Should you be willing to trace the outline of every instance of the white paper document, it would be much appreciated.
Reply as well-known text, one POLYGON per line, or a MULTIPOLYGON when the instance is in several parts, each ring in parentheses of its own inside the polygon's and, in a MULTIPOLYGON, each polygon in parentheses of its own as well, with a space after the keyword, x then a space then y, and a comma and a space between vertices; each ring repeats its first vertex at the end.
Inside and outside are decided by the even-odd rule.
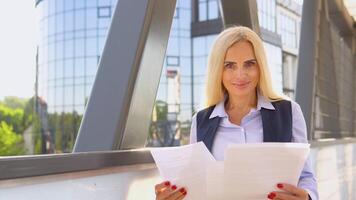
POLYGON ((184 186, 188 192, 186 200, 203 200, 207 199, 212 200, 233 200, 240 199, 259 200, 266 199, 268 193, 277 190, 276 184, 282 182, 297 185, 300 175, 309 152, 309 144, 301 143, 261 143, 235 144, 228 147, 225 152, 225 157, 224 161, 216 161, 202 142, 179 147, 157 148, 150 150, 162 177, 165 180, 169 180, 178 186, 184 186))
POLYGON ((163 180, 168 180, 180 187, 184 186, 187 190, 187 195, 185 199, 189 200, 193 200, 206 199, 206 192, 207 188, 206 183, 206 166, 208 166, 215 163, 215 160, 206 147, 203 142, 177 147, 152 148, 151 153, 159 170, 161 176, 163 180))

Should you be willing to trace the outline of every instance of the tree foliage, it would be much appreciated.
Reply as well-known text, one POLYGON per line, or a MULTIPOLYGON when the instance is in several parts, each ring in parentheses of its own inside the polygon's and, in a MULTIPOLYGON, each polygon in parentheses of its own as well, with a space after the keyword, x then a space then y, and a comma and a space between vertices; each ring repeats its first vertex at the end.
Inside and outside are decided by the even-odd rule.
POLYGON ((20 155, 26 152, 23 146, 24 143, 22 134, 33 122, 33 106, 34 98, 28 99, 24 99, 16 97, 5 97, 3 101, 0 102, 0 156, 11 155, 20 155))
POLYGON ((1 121, 0 124, 0 155, 2 156, 6 156, 21 155, 25 153, 26 152, 23 146, 23 137, 20 135, 15 133, 10 125, 8 125, 5 121, 1 121))

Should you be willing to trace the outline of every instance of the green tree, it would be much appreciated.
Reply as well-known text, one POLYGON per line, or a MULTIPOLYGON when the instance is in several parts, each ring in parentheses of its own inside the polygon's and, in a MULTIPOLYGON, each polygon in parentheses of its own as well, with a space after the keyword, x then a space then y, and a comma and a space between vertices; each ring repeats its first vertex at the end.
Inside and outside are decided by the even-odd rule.
POLYGON ((157 120, 167 120, 168 107, 167 103, 161 100, 157 100, 155 104, 156 108, 157 120))
POLYGON ((8 107, 14 109, 24 109, 28 101, 28 99, 25 99, 13 96, 8 96, 4 98, 3 104, 8 107))
POLYGON ((34 118, 34 98, 26 99, 15 97, 5 97, 3 101, 0 102, 0 122, 5 124, 1 124, 2 131, 0 136, 3 137, 2 140, 3 143, 0 142, 0 148, 4 148, 0 153, 0 155, 8 155, 7 150, 4 149, 10 149, 9 144, 14 145, 13 149, 13 153, 10 155, 20 155, 16 153, 26 153, 23 147, 23 139, 22 135, 25 130, 32 125, 35 130, 39 128, 37 119, 37 123, 34 118), (7 141, 19 140, 15 138, 20 138, 21 142, 14 142, 10 143, 7 141), (14 137, 10 137, 10 132, 15 134, 14 137), (1 146, 6 143, 9 146, 1 146), (5 140, 5 135, 7 139, 5 140), (9 140, 8 138, 13 138, 9 140))
POLYGON ((23 146, 23 140, 22 136, 17 134, 13 131, 11 126, 6 123, 5 121, 1 121, 0 124, 0 155, 3 156, 23 155, 26 151, 23 146))
POLYGON ((53 131, 55 140, 55 145, 56 151, 61 152, 71 152, 73 148, 79 128, 82 119, 82 115, 79 115, 76 111, 72 111, 74 112, 66 113, 63 112, 59 114, 57 113, 53 113, 49 114, 49 122, 50 130, 53 131))
POLYGON ((25 129, 23 121, 24 111, 20 109, 19 108, 15 109, 10 108, 3 104, 0 104, 0 121, 4 121, 5 122, 12 127, 14 132, 18 133, 22 133, 25 129))

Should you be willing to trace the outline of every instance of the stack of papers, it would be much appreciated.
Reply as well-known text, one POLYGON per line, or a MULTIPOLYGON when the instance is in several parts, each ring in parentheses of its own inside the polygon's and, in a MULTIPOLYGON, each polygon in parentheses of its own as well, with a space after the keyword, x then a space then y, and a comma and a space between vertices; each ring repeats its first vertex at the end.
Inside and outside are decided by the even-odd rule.
POLYGON ((151 152, 163 180, 168 180, 180 187, 184 186, 187 189, 188 193, 185 199, 190 200, 242 199, 257 200, 265 199, 270 192, 278 190, 275 185, 278 183, 288 183, 296 186, 310 150, 310 145, 305 143, 262 143, 234 144, 225 149, 225 161, 216 161, 203 143, 198 143, 177 147, 152 148, 151 152))

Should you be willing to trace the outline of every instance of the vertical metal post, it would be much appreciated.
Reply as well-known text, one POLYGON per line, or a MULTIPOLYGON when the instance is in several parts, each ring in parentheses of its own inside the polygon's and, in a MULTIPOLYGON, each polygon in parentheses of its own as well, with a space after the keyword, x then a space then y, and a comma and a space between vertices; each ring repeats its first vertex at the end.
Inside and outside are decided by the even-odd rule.
POLYGON ((312 1, 304 1, 303 6, 301 27, 300 44, 299 48, 298 67, 297 79, 296 94, 296 101, 299 103, 304 114, 307 127, 308 137, 309 140, 313 138, 312 132, 314 131, 313 126, 312 118, 314 107, 315 81, 315 75, 317 67, 317 61, 318 41, 319 29, 321 0, 314 0, 312 1))
POLYGON ((101 59, 93 87, 79 131, 78 135, 74 148, 74 152, 95 151, 136 148, 144 147, 147 138, 155 99, 158 86, 172 21, 176 2, 175 0, 141 0, 137 1, 129 0, 119 0, 114 13, 101 59))

